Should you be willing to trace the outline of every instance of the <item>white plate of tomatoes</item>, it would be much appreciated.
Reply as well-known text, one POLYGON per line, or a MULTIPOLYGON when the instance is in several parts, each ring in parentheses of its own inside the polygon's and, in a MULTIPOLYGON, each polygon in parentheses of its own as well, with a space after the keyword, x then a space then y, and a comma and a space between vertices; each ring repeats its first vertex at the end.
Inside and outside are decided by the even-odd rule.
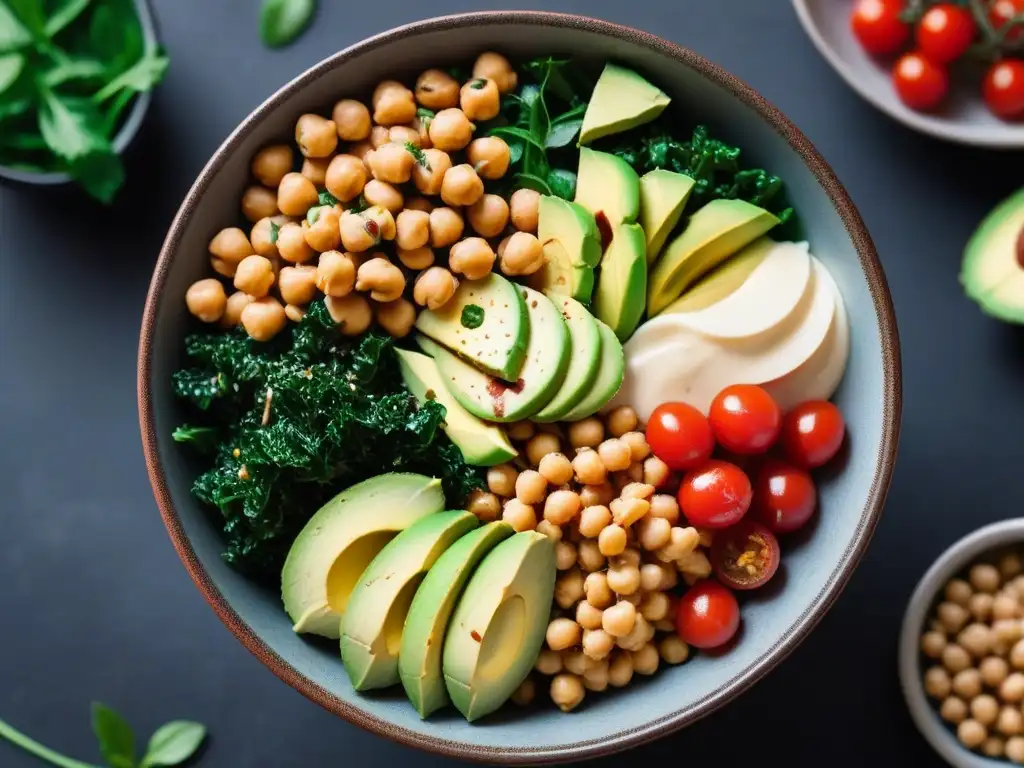
POLYGON ((817 49, 855 91, 878 108, 909 127, 938 138, 978 146, 1008 149, 1024 147, 1024 0, 957 0, 948 3, 931 0, 792 0, 801 22, 817 49))

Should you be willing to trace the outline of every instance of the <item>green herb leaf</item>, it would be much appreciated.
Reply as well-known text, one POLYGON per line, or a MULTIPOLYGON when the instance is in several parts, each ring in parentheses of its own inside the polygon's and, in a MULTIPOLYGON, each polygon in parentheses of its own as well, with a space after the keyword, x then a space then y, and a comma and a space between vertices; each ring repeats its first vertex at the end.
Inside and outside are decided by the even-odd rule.
POLYGON ((106 204, 110 204, 124 184, 125 178, 123 165, 119 157, 111 150, 98 150, 72 161, 69 169, 72 176, 91 196, 106 204))
POLYGON ((552 169, 548 174, 546 180, 552 194, 562 199, 570 201, 574 199, 577 180, 577 176, 574 172, 563 169, 552 169))
POLYGON ((503 138, 510 138, 517 139, 538 149, 543 152, 545 148, 543 140, 539 138, 530 131, 514 126, 498 126, 489 130, 488 135, 503 138))
POLYGON ((128 0, 107 0, 95 8, 89 15, 90 23, 88 31, 88 53, 108 63, 112 75, 119 74, 144 57, 144 43, 141 25, 135 12, 133 4, 128 0))
POLYGON ((13 10, 4 3, 0 2, 0 53, 17 50, 32 44, 32 35, 22 22, 14 15, 13 10))
POLYGON ((517 187, 523 187, 533 189, 543 194, 549 195, 553 194, 552 190, 548 183, 544 178, 528 173, 523 172, 516 175, 517 187))
POLYGON ((8 101, 0 101, 0 121, 21 116, 25 114, 32 108, 33 104, 32 100, 27 99, 15 99, 8 101))
POLYGON ((175 442, 190 444, 202 453, 212 453, 215 448, 220 436, 220 432, 217 428, 209 426, 194 426, 185 424, 175 429, 172 435, 175 442))
POLYGON ((70 162, 96 151, 109 151, 109 144, 97 127, 100 121, 93 111, 84 108, 82 104, 71 101, 69 97, 62 97, 45 88, 41 94, 43 101, 40 107, 39 124, 41 135, 54 154, 70 162))
POLYGON ((560 115, 551 122, 550 129, 545 141, 546 148, 557 148, 569 145, 577 135, 582 125, 584 114, 586 110, 586 105, 580 105, 560 115))
POLYGON ((316 10, 316 0, 264 0, 260 14, 260 34, 265 45, 272 48, 285 46, 297 38, 311 22, 316 10))
POLYGON ((123 90, 114 98, 106 109, 104 121, 105 129, 105 135, 111 137, 115 134, 121 114, 126 107, 133 101, 137 94, 131 90, 123 90))
POLYGON ((91 4, 93 0, 64 0, 63 4, 55 11, 51 14, 45 25, 44 29, 46 36, 52 38, 65 28, 78 17, 91 4))
POLYGON ((148 52, 133 65, 108 83, 93 96, 94 101, 101 103, 116 94, 124 90, 139 93, 148 91, 161 81, 169 65, 169 59, 165 56, 161 55, 158 50, 148 52))
POLYGON ((13 53, 0 56, 0 94, 5 93, 17 80, 23 71, 26 61, 24 56, 19 53, 13 53))
POLYGON ((44 38, 46 17, 42 0, 4 0, 32 35, 37 38, 44 38))
POLYGON ((406 141, 404 145, 406 149, 415 159, 417 163, 428 171, 432 171, 427 157, 422 149, 411 142, 406 141))
POLYGON ((319 191, 318 200, 320 206, 332 206, 338 204, 339 200, 326 190, 324 190, 320 192, 319 191))
POLYGON ((146 753, 141 763, 141 768, 150 768, 154 766, 176 766, 186 761, 196 753, 206 737, 206 728, 202 724, 188 721, 173 721, 162 726, 154 733, 149 742, 146 753))
POLYGON ((481 327, 485 318, 485 310, 480 306, 473 304, 467 304, 462 311, 460 321, 463 327, 470 329, 475 329, 481 327))
POLYGON ((357 199, 349 206, 348 210, 354 213, 361 213, 369 208, 371 206, 362 193, 361 193, 357 199))
POLYGON ((325 206, 317 205, 308 209, 306 216, 307 223, 311 226, 315 224, 319 218, 325 206))
POLYGON ((477 78, 472 80, 469 84, 470 88, 474 90, 481 90, 486 87, 487 83, 485 79, 481 78, 477 78))
POLYGON ((270 221, 270 244, 277 244, 280 228, 280 226, 275 221, 270 221))
POLYGON ((135 768, 135 754, 134 733, 126 721, 114 710, 99 702, 93 702, 92 707, 92 729, 99 743, 101 753, 103 757, 112 768, 135 768))
POLYGON ((68 61, 57 65, 43 74, 43 81, 48 88, 55 88, 71 80, 87 80, 105 77, 106 67, 101 61, 90 59, 69 59, 68 61))

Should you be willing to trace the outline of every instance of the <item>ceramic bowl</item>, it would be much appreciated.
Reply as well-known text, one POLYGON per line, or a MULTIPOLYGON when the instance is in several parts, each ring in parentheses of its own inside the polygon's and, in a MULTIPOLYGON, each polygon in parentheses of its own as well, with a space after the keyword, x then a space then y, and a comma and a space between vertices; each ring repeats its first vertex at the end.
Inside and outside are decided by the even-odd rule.
POLYGON ((1024 519, 1012 519, 988 525, 962 538, 946 550, 925 573, 912 594, 902 625, 899 643, 899 673, 903 692, 914 723, 929 743, 947 763, 958 768, 994 768, 1008 764, 1007 760, 996 760, 968 750, 960 744, 953 730, 939 716, 935 706, 926 696, 923 685, 924 668, 920 648, 920 642, 927 618, 940 598, 940 594, 949 580, 963 571, 972 563, 993 551, 1007 546, 1024 544, 1024 519))
MULTIPOLYGON (((122 155, 132 143, 142 126, 152 99, 152 93, 148 91, 136 95, 127 112, 123 114, 123 122, 120 129, 113 139, 112 144, 115 154, 122 155)), ((58 186, 70 183, 73 179, 68 173, 56 171, 52 172, 36 172, 0 165, 0 179, 27 185, 44 186, 58 186)), ((159 41, 156 20, 148 0, 134 0, 134 5, 141 25, 144 47, 151 48, 157 46, 159 41)))
POLYGON ((183 562, 208 601, 236 636, 281 678, 324 707, 350 721, 403 743, 463 759, 532 764, 583 758, 628 748, 687 725, 725 704, 773 668, 805 638, 839 594, 863 554, 881 513, 895 456, 901 411, 900 357, 895 319, 883 272, 865 227, 846 192, 808 140, 777 110, 746 85, 698 55, 646 33, 583 17, 532 12, 496 12, 444 17, 402 27, 369 39, 330 57, 289 83, 246 118, 209 161, 175 217, 155 270, 143 320, 138 368, 140 418, 148 469, 161 513, 183 562), (297 116, 308 110, 327 111, 340 96, 366 96, 382 78, 413 79, 423 68, 464 63, 490 47, 516 58, 567 52, 596 64, 612 57, 644 72, 670 92, 678 115, 707 122, 715 133, 742 146, 746 162, 768 168, 785 179, 815 253, 827 264, 844 294, 852 328, 852 349, 845 381, 836 398, 848 421, 851 438, 843 469, 821 480, 822 514, 803 540, 788 548, 774 589, 745 601, 743 637, 734 649, 716 658, 701 656, 621 691, 588 697, 582 709, 566 717, 551 706, 524 710, 511 706, 472 726, 450 711, 422 722, 399 691, 369 696, 354 694, 332 644, 318 644, 294 634, 276 592, 259 588, 228 568, 220 559, 221 542, 211 514, 190 496, 189 486, 199 470, 170 438, 182 415, 170 390, 171 373, 182 363, 182 340, 190 321, 182 298, 190 282, 208 275, 207 242, 218 229, 236 220, 240 195, 247 184, 249 160, 260 146, 288 135, 297 116))
POLYGON ((952 83, 950 96, 945 107, 934 113, 917 112, 904 105, 895 93, 891 78, 891 61, 876 58, 865 52, 851 32, 849 19, 854 5, 853 0, 791 0, 804 29, 822 56, 855 91, 875 107, 914 130, 945 140, 982 147, 1008 149, 1024 147, 1024 124, 1002 121, 987 109, 981 96, 981 85, 984 72, 973 70, 958 72, 952 83))

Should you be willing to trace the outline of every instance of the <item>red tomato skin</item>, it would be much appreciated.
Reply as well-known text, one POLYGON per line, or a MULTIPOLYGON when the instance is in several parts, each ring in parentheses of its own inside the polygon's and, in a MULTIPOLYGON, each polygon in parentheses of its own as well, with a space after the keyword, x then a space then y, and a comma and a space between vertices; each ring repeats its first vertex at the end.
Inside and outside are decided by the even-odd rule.
POLYGON ((910 26, 901 20, 900 15, 904 3, 900 0, 859 0, 851 17, 851 27, 854 34, 864 49, 873 55, 886 55, 894 53, 902 48, 910 36, 910 26))
POLYGON ((711 427, 707 419, 699 410, 688 404, 680 402, 660 404, 652 413, 647 425, 646 432, 647 441, 654 455, 666 463, 670 469, 685 471, 700 465, 707 461, 714 449, 714 438, 711 427))
POLYGON ((974 19, 969 10, 947 3, 941 3, 931 7, 923 15, 916 26, 916 40, 919 51, 936 64, 949 64, 964 55, 976 37, 977 29, 974 19))
MULTIPOLYGON (((989 18, 994 29, 998 31, 1015 17, 1024 14, 1024 0, 993 0, 989 7, 989 18)), ((1005 41, 1012 44, 1018 42, 1024 35, 1024 25, 1018 25, 1005 35, 1005 41)))
POLYGON ((733 638, 739 628, 740 618, 739 605, 733 593, 724 586, 713 580, 704 580, 696 584, 687 591, 679 601, 676 616, 676 625, 677 633, 687 644, 700 649, 711 649, 723 645, 733 638))
POLYGON ((946 96, 949 88, 948 75, 944 68, 918 53, 907 53, 896 62, 893 71, 893 80, 896 91, 901 100, 910 108, 921 111, 928 111, 938 106, 946 96))
POLYGON ((990 67, 983 82, 983 96, 990 110, 1000 118, 1011 119, 1024 116, 1024 61, 1016 59, 1003 59, 990 67))
POLYGON ((725 530, 714 536, 710 557, 716 576, 720 582, 731 589, 740 590, 749 590, 758 588, 770 581, 777 571, 781 560, 781 550, 777 538, 767 526, 747 518, 734 527, 725 530), (730 539, 741 542, 751 536, 756 536, 764 542, 768 551, 767 566, 758 576, 748 578, 744 581, 738 580, 731 575, 725 564, 727 546, 730 539))
POLYGON ((678 493, 678 501, 683 513, 692 525, 710 528, 724 528, 738 523, 748 511, 752 500, 752 487, 748 476, 736 465, 720 460, 710 460, 698 468, 690 471, 684 477, 678 493))
POLYGON ((709 421, 714 435, 719 445, 735 454, 748 455, 763 453, 773 446, 780 433, 782 416, 780 408, 769 393, 761 387, 754 385, 733 385, 722 390, 712 403, 709 413, 709 421))
POLYGON ((841 412, 833 403, 826 401, 808 401, 791 410, 783 419, 781 441, 788 459, 799 468, 810 469, 820 467, 832 459, 840 449, 845 435, 845 425, 841 412))
POLYGON ((765 462, 755 481, 752 515, 762 522, 767 528, 775 533, 789 533, 800 529, 812 518, 817 506, 817 494, 814 482, 807 471, 777 460, 765 462))

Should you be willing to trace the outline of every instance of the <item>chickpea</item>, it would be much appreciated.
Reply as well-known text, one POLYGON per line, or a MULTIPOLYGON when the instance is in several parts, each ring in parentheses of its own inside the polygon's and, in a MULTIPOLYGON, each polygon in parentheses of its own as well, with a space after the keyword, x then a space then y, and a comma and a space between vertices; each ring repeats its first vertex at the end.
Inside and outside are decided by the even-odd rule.
POLYGON ((438 110, 457 106, 459 95, 459 84, 452 76, 440 69, 428 69, 421 73, 415 83, 415 97, 419 104, 431 110, 438 110))
POLYGON ((666 494, 657 494, 651 497, 650 503, 649 516, 653 518, 659 518, 667 520, 670 524, 675 525, 678 521, 680 516, 680 512, 677 500, 674 496, 666 494))
POLYGON ((300 173, 290 172, 283 177, 278 187, 277 200, 277 207, 284 214, 290 216, 305 216, 309 209, 318 203, 318 195, 315 185, 307 178, 300 173))
POLYGON ((348 202, 358 197, 362 193, 368 179, 368 173, 363 161, 351 154, 341 154, 332 158, 327 168, 324 183, 328 191, 337 199, 342 202, 348 202))
POLYGON ((400 190, 391 184, 374 179, 366 183, 363 194, 368 203, 386 210, 393 216, 403 208, 404 199, 400 190))
MULTIPOLYGON (((389 302, 379 303, 376 307, 376 321, 385 331, 395 338, 403 338, 411 332, 416 319, 416 309, 412 303, 403 298, 399 298, 389 302)), ((492 519, 496 519, 500 508, 500 502, 491 494, 486 494, 493 502, 494 513, 492 519)))
POLYGON ((411 179, 413 167, 416 163, 416 159, 404 144, 391 142, 382 146, 374 152, 370 164, 375 179, 392 184, 401 184, 407 182, 411 179))
POLYGON ((544 501, 547 495, 547 481, 540 473, 534 470, 526 470, 519 474, 515 482, 515 496, 521 501, 527 504, 538 504, 544 501))
POLYGON ((973 593, 973 589, 968 582, 962 579, 954 578, 948 582, 945 588, 945 596, 948 601, 967 607, 968 601, 973 593))
POLYGON ((613 565, 616 567, 629 566, 635 566, 639 569, 642 559, 640 552, 635 548, 630 547, 625 550, 615 558, 613 565))
POLYGON ((994 599, 992 595, 984 593, 978 593, 973 595, 969 598, 968 605, 968 609, 973 617, 979 621, 986 621, 990 618, 992 609, 994 604, 994 599))
POLYGON ((364 164, 364 170, 369 171, 369 167, 367 158, 374 149, 372 142, 368 139, 350 145, 348 148, 348 154, 357 158, 364 164))
POLYGON ((354 293, 344 297, 325 296, 325 305, 334 322, 341 326, 341 333, 347 336, 357 336, 365 332, 372 322, 372 310, 370 304, 365 297, 354 293))
POLYGON ((186 292, 186 304, 191 314, 206 323, 213 323, 219 321, 224 316, 227 305, 227 297, 222 283, 214 278, 206 278, 193 283, 186 292))
POLYGON ((1024 764, 1024 737, 1020 736, 1015 736, 1008 739, 1004 747, 1006 757, 1013 762, 1019 764, 1024 764))
POLYGON ((251 170, 254 177, 262 184, 267 187, 276 188, 285 174, 291 171, 294 165, 294 159, 293 152, 290 146, 282 144, 269 146, 262 149, 255 155, 251 163, 251 170))
POLYGON ((657 671, 660 660, 660 656, 658 652, 657 646, 649 642, 640 648, 640 650, 632 652, 633 660, 633 668, 636 673, 646 675, 652 675, 657 671))
POLYGON ((564 712, 568 712, 576 708, 584 700, 585 690, 579 676, 563 673, 555 676, 551 682, 549 694, 553 702, 564 712))
POLYGON ((426 269, 434 264, 435 258, 433 250, 428 247, 424 247, 408 250, 398 247, 396 250, 400 262, 409 269, 420 271, 426 269))
MULTIPOLYGON (((705 578, 711 575, 712 568, 706 554, 702 551, 694 549, 676 560, 677 569, 683 574, 695 576, 698 578, 705 578)), ((673 529, 673 533, 676 530, 683 530, 683 536, 685 536, 687 531, 693 529, 673 529)), ((675 542, 670 542, 669 547, 672 547, 675 542)), ((959 652, 966 653, 963 650, 958 648, 959 652)))
MULTIPOLYGON (((253 255, 245 258, 238 266, 235 274, 233 283, 236 289, 246 292, 255 298, 266 296, 275 281, 274 266, 270 260, 261 256, 253 255)), ((224 296, 223 287, 219 295, 224 296)))
POLYGON ((382 126, 392 126, 410 122, 416 115, 416 104, 413 92, 397 81, 387 80, 379 84, 372 95, 373 113, 373 121, 382 126))
POLYGON ((1024 572, 1024 562, 1018 554, 1010 552, 1001 557, 998 566, 1001 577, 1005 580, 1010 580, 1024 572))
POLYGON ((612 517, 610 510, 606 506, 600 505, 591 505, 583 508, 581 513, 579 527, 580 533, 587 538, 594 538, 598 537, 603 529, 611 523, 612 517))
POLYGON ((236 291, 227 297, 224 312, 220 320, 220 326, 227 328, 232 328, 241 324, 241 315, 242 311, 247 305, 253 301, 253 297, 242 291, 236 291))
POLYGON ((559 440, 556 436, 548 433, 540 433, 531 438, 526 446, 526 452, 528 461, 534 466, 538 466, 541 460, 548 454, 558 452, 560 448, 559 440))
POLYGON ((585 507, 600 505, 601 506, 607 506, 611 502, 615 495, 614 489, 611 484, 607 482, 596 484, 586 485, 580 490, 581 504, 585 507))
POLYGON ((547 648, 542 648, 538 655, 534 669, 542 675, 555 675, 562 671, 562 657, 560 653, 547 648))
POLYGON ((652 624, 666 618, 669 614, 671 606, 671 601, 668 595, 659 591, 645 593, 639 607, 639 612, 646 620, 652 624))
POLYGON ((564 609, 569 609, 582 599, 584 594, 584 581, 582 573, 579 568, 573 567, 559 574, 556 580, 554 592, 555 603, 564 609))
POLYGON ((999 587, 1001 580, 999 572, 995 566, 985 563, 980 563, 973 566, 969 572, 969 580, 973 588, 981 592, 990 593, 994 593, 999 587))
MULTIPOLYGON (((307 265, 289 266, 282 268, 277 278, 278 286, 282 299, 289 305, 303 305, 309 303, 315 297, 317 288, 317 276, 319 268, 307 265)), ((320 264, 324 262, 325 253, 321 257, 320 264)))
POLYGON ((958 724, 967 718, 968 714, 968 709, 967 705, 963 700, 951 695, 942 702, 939 712, 941 717, 948 722, 954 724, 958 724))
POLYGON ((946 644, 946 638, 943 633, 930 631, 925 633, 921 639, 921 647, 922 653, 930 658, 936 659, 941 657, 941 654, 946 644))
POLYGON ((341 215, 340 230, 343 245, 346 251, 357 253, 363 252, 377 245, 382 238, 379 224, 374 220, 357 213, 347 211, 341 215))
POLYGON ((299 224, 290 222, 281 226, 278 232, 277 247, 281 258, 293 264, 303 263, 313 258, 315 252, 307 242, 305 236, 305 232, 299 224))
POLYGON ((438 112, 431 121, 428 130, 429 136, 434 148, 449 152, 462 150, 469 144, 472 138, 474 127, 467 116, 460 108, 447 108, 438 112))
POLYGON ((406 210, 421 211, 429 214, 435 206, 428 198, 421 196, 417 196, 406 199, 406 210))
POLYGON ((405 277, 401 270, 390 262, 386 257, 378 256, 368 260, 358 267, 356 277, 355 290, 362 292, 368 292, 373 300, 384 303, 393 301, 400 298, 405 289, 406 283, 405 277))
POLYGON ((958 696, 965 699, 972 699, 982 693, 982 681, 980 673, 977 669, 972 668, 968 668, 956 674, 952 680, 952 690, 958 696))
MULTIPOLYGON (((592 659, 599 661, 605 659, 615 647, 615 642, 614 638, 602 629, 598 628, 592 629, 584 629, 582 637, 582 642, 583 652, 592 659)), ((581 603, 581 606, 589 606, 589 603, 581 603)))
POLYGON ((620 498, 612 501, 610 506, 613 516, 613 520, 617 525, 627 528, 638 521, 646 515, 650 508, 650 503, 644 499, 630 498, 620 498))
POLYGON ((417 304, 433 309, 437 309, 445 305, 453 296, 458 286, 458 280, 446 269, 442 267, 431 267, 419 275, 414 286, 414 299, 417 304))
POLYGON ((442 248, 454 244, 462 236, 464 225, 462 217, 457 211, 447 207, 433 209, 429 214, 430 224, 431 244, 432 248, 442 248))
POLYGON ((658 557, 664 561, 677 560, 694 553, 699 543, 699 535, 693 527, 683 528, 674 525, 671 531, 669 544, 658 551, 658 557))
POLYGON ((467 217, 474 230, 483 237, 496 237, 505 229, 508 219, 508 205, 500 195, 485 194, 467 209, 467 217))
POLYGON ((943 663, 950 672, 955 673, 967 668, 970 666, 970 655, 964 648, 959 645, 950 643, 944 650, 942 657, 943 663))
POLYGON ((506 244, 503 252, 499 246, 500 267, 503 273, 510 276, 528 275, 536 272, 543 267, 546 261, 543 250, 539 241, 534 235, 518 231, 501 242, 506 244))
POLYGON ((937 699, 944 699, 950 694, 951 688, 951 679, 945 669, 936 666, 928 669, 924 676, 924 684, 925 692, 930 696, 937 699))
POLYGON ((981 745, 987 737, 987 732, 985 726, 973 719, 968 719, 960 723, 957 730, 957 734, 958 738, 963 745, 969 749, 973 749, 981 745))
POLYGON ((306 314, 306 310, 302 307, 289 304, 285 306, 285 314, 288 319, 295 323, 300 323, 304 318, 306 314))
POLYGON ((502 518, 507 522, 518 532, 535 529, 537 524, 537 520, 535 512, 532 506, 523 503, 517 499, 511 499, 505 502, 502 518))
POLYGON ((583 683, 586 690, 598 692, 606 690, 608 686, 608 661, 605 659, 593 663, 592 666, 585 671, 583 677, 583 683))
MULTIPOLYGON (((550 538, 557 543, 561 542, 563 538, 563 533, 561 527, 552 524, 546 520, 541 520, 537 523, 536 531, 550 538)), ((556 561, 558 554, 556 546, 556 561)))
POLYGON ((336 126, 337 133, 339 138, 348 142, 362 141, 370 135, 371 122, 370 113, 367 107, 359 101, 351 99, 342 99, 335 104, 332 111, 332 119, 336 126))
POLYGON ((607 471, 614 472, 627 469, 631 461, 631 452, 629 447, 621 441, 615 438, 611 438, 601 443, 598 447, 597 452, 607 471))
POLYGON ((668 482, 671 473, 669 467, 660 459, 654 456, 652 456, 643 461, 644 482, 658 487, 662 487, 668 482))
POLYGON ((624 485, 620 493, 621 499, 630 499, 651 500, 655 490, 653 486, 635 480, 624 485))
POLYGON ((1016 597, 1010 595, 1005 593, 1000 593, 994 597, 992 609, 992 618, 996 620, 1018 618, 1020 611, 1020 606, 1016 597))
POLYGON ((327 170, 335 156, 333 154, 323 158, 305 158, 302 166, 300 170, 301 175, 308 179, 315 185, 319 187, 325 186, 327 170))
POLYGON ((231 274, 225 276, 233 276, 235 267, 245 258, 254 253, 253 248, 245 234, 242 230, 236 227, 222 229, 211 241, 208 248, 211 256, 222 261, 231 268, 231 274))
POLYGON ((407 125, 394 126, 389 129, 389 142, 401 145, 408 143, 418 148, 422 146, 420 132, 411 125, 407 125))
POLYGON ((411 174, 413 182, 419 192, 424 195, 439 195, 442 189, 444 178, 453 165, 449 154, 437 148, 423 149, 424 163, 415 163, 411 170, 411 174))
POLYGON ((579 496, 575 492, 567 490, 558 490, 547 496, 544 507, 544 515, 545 519, 556 525, 565 525, 575 517, 580 508, 579 496))
POLYGON ((532 677, 527 677, 510 696, 510 700, 514 703, 520 706, 527 706, 532 702, 536 694, 536 684, 532 677))
POLYGON ((617 595, 634 595, 640 588, 640 572, 637 565, 621 565, 621 566, 609 568, 607 576, 609 586, 617 595))
POLYGON ((295 139, 300 151, 304 156, 318 158, 332 154, 336 148, 338 140, 338 133, 337 126, 333 120, 328 120, 316 114, 307 113, 301 116, 296 124, 295 133, 295 139))
POLYGON ((563 668, 569 673, 582 676, 595 663, 580 650, 567 650, 562 652, 562 660, 563 668))
POLYGON ((510 464, 502 464, 488 468, 487 475, 487 482, 489 490, 493 493, 500 496, 509 497, 515 495, 516 485, 518 474, 517 468, 510 464))
POLYGON ((598 541, 601 553, 607 557, 611 557, 620 554, 625 550, 627 542, 627 537, 624 528, 617 525, 609 525, 603 529, 599 535, 598 541))
POLYGON ((304 233, 306 241, 315 251, 323 252, 337 249, 341 244, 340 222, 341 212, 333 206, 322 206, 314 221, 304 233))
POLYGON ((987 694, 982 694, 971 701, 969 707, 972 717, 984 726, 989 726, 995 723, 997 719, 999 710, 999 705, 995 698, 987 694))
MULTIPOLYGON (((371 129, 370 138, 370 142, 374 150, 378 149, 383 146, 390 143, 390 133, 389 128, 381 125, 376 125, 371 129)), ((368 159, 365 157, 364 162, 368 159)))
MULTIPOLYGON (((463 164, 450 168, 444 175, 440 193, 443 201, 450 206, 471 206, 484 196, 484 184, 471 165, 463 164)), ((500 214, 496 211, 489 212, 482 219, 478 218, 482 224, 487 224, 489 229, 493 226, 493 218, 500 214)))
POLYGON ((546 642, 551 650, 563 650, 578 645, 581 640, 581 628, 575 621, 565 618, 553 619, 546 631, 546 642))
POLYGON ((573 472, 571 464, 567 457, 559 452, 546 455, 542 458, 538 465, 538 472, 550 485, 559 486, 569 483, 573 476, 573 472))
POLYGON ((241 322, 247 333, 251 338, 257 341, 269 341, 287 325, 287 319, 283 306, 276 298, 265 296, 260 298, 256 298, 244 307, 241 314, 241 322))
POLYGON ((497 52, 484 52, 476 59, 472 72, 473 78, 485 78, 493 80, 502 94, 506 93, 515 89, 517 85, 517 75, 507 58, 497 52))
POLYGON ((578 453, 572 462, 577 482, 588 485, 598 485, 605 482, 607 471, 597 451, 591 450, 585 450, 578 453))
POLYGON ((290 221, 285 217, 277 216, 260 219, 253 227, 250 234, 250 240, 253 251, 257 254, 272 259, 277 259, 280 255, 276 244, 278 231, 281 225, 290 221))
POLYGON ((473 140, 467 147, 467 161, 483 179, 494 180, 502 178, 507 172, 510 162, 510 150, 506 142, 499 137, 489 136, 473 140))
POLYGON ((1003 682, 999 685, 999 693, 1000 697, 1004 702, 1011 703, 1016 703, 1024 699, 1024 675, 1019 672, 1014 672, 1007 676, 1003 682))
POLYGON ((510 213, 513 226, 521 232, 536 233, 538 228, 540 195, 537 191, 525 188, 515 191, 510 199, 510 213))
POLYGON ((636 411, 631 406, 620 406, 609 413, 607 417, 607 421, 609 432, 616 437, 620 437, 626 433, 635 431, 638 427, 639 421, 636 411))
POLYGON ((262 219, 276 215, 278 211, 277 196, 274 191, 262 186, 255 185, 247 188, 243 194, 241 204, 242 214, 250 221, 254 223, 262 219))
MULTIPOLYGON (((556 556, 556 568, 561 571, 570 569, 576 565, 577 557, 576 547, 570 542, 560 540, 556 544, 555 552, 556 556)), ((545 520, 538 524, 538 526, 542 523, 548 523, 554 527, 549 521, 545 520)))
MULTIPOLYGON (((1019 619, 1006 619, 993 622, 992 633, 995 642, 1010 645, 1015 649, 1022 637, 1022 625, 1019 619)), ((1024 668, 1024 645, 1017 652, 1022 662, 1022 668, 1024 668)), ((1011 662, 1013 664, 1014 652, 1012 648, 1010 652, 1011 662)))
POLYGON ((492 80, 484 78, 474 78, 463 85, 460 92, 460 107, 470 121, 487 121, 497 116, 500 110, 500 93, 496 83, 492 80))
POLYGON ((568 428, 568 436, 570 444, 575 448, 595 448, 604 440, 604 424, 595 417, 590 417, 570 424, 568 428))
POLYGON ((633 674, 632 658, 630 653, 626 652, 615 652, 612 656, 609 665, 609 685, 620 688, 626 686, 631 681, 633 674))
POLYGON ((1004 754, 1005 745, 1003 740, 999 737, 995 736, 991 736, 986 738, 981 747, 982 753, 990 757, 1002 757, 1004 754))
MULTIPOLYGON (((605 632, 616 638, 626 636, 633 630, 637 617, 636 608, 630 602, 620 602, 604 610, 602 618, 602 626, 605 632)), ((948 681, 948 674, 945 679, 948 681)))
POLYGON ((937 615, 939 619, 950 633, 959 632, 966 623, 969 617, 968 611, 961 606, 954 603, 944 602, 939 605, 937 609, 937 615))
POLYGON ((993 642, 994 638, 992 631, 989 627, 979 623, 968 625, 959 635, 956 641, 963 647, 973 656, 977 658, 983 657, 988 654, 993 642))
POLYGON ((638 539, 640 544, 645 550, 654 551, 666 546, 671 541, 671 522, 663 518, 651 517, 640 521, 642 527, 638 529, 638 539))

